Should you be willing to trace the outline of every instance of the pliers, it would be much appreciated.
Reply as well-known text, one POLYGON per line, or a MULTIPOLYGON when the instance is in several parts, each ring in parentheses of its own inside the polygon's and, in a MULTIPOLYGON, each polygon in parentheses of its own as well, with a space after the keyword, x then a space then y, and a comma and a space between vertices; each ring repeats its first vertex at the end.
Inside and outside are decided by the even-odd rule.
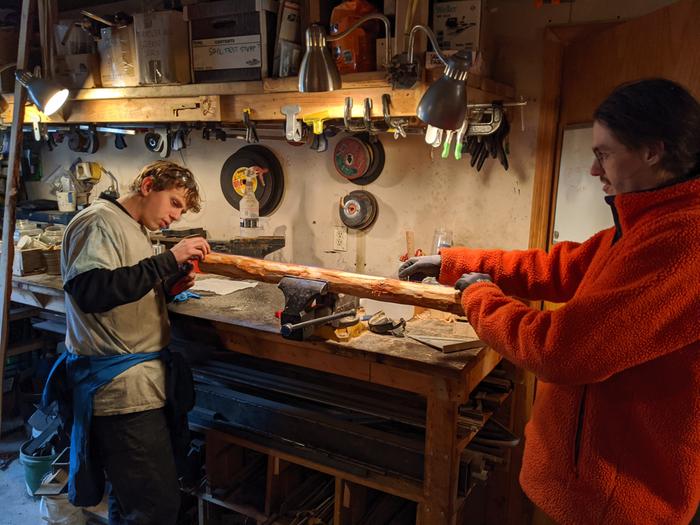
POLYGON ((469 120, 466 116, 462 125, 457 132, 455 150, 455 159, 459 160, 462 158, 463 138, 466 133, 469 126, 469 120))
POLYGON ((251 121, 250 117, 251 109, 246 107, 243 111, 243 120, 246 130, 245 139, 247 143, 258 143, 259 139, 257 131, 255 124, 251 121))

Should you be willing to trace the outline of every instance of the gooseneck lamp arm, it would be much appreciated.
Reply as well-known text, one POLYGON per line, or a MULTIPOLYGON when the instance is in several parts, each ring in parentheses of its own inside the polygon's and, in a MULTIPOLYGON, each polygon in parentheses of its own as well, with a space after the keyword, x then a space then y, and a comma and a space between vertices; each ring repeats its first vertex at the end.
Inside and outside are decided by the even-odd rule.
POLYGON ((414 49, 415 37, 418 30, 420 30, 424 32, 432 43, 435 53, 444 65, 447 66, 447 60, 441 51, 434 33, 429 27, 420 24, 413 27, 410 33, 408 43, 408 62, 413 64, 414 58, 414 49))
POLYGON ((326 41, 331 42, 336 41, 344 37, 368 21, 373 19, 380 20, 385 24, 387 45, 385 47, 385 64, 390 64, 392 55, 391 50, 391 32, 389 19, 384 15, 380 13, 371 13, 364 16, 358 20, 346 30, 340 33, 333 34, 326 37, 326 41))

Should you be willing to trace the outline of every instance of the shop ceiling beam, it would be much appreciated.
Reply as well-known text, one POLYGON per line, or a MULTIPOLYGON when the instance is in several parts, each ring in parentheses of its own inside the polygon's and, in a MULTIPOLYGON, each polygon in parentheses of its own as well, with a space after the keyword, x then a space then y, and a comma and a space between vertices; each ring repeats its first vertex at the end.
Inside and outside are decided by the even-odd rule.
MULTIPOLYGON (((416 108, 428 84, 420 83, 412 89, 394 91, 386 81, 382 72, 373 72, 343 76, 344 88, 335 92, 313 93, 297 93, 296 88, 296 77, 280 79, 267 79, 263 81, 121 88, 101 88, 78 90, 73 96, 66 118, 57 114, 49 118, 28 107, 25 117, 26 124, 37 117, 46 122, 55 124, 76 123, 148 123, 171 122, 241 122, 244 108, 252 108, 251 117, 258 120, 285 120, 280 108, 288 104, 301 106, 300 118, 313 114, 328 112, 327 118, 339 119, 343 117, 345 97, 353 97, 353 118, 363 117, 365 98, 372 98, 372 118, 383 118, 381 96, 387 92, 392 98, 391 116, 415 117, 416 108)), ((469 79, 468 97, 470 103, 488 103, 494 100, 507 100, 515 98, 513 88, 473 74, 469 79)), ((5 96, 8 106, 0 114, 0 122, 7 124, 12 117, 13 97, 5 96)))

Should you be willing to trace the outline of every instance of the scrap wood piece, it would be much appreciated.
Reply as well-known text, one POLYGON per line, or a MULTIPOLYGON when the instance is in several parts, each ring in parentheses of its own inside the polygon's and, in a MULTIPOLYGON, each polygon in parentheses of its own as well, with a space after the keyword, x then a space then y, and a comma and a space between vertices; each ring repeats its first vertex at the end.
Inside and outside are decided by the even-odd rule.
POLYGON ((215 253, 210 253, 199 265, 201 271, 241 279, 251 279, 276 284, 284 277, 288 276, 306 279, 321 280, 329 283, 329 292, 344 293, 360 297, 377 299, 396 303, 414 305, 464 315, 460 300, 461 293, 453 288, 439 285, 428 285, 395 279, 353 273, 336 270, 263 260, 249 257, 215 253))

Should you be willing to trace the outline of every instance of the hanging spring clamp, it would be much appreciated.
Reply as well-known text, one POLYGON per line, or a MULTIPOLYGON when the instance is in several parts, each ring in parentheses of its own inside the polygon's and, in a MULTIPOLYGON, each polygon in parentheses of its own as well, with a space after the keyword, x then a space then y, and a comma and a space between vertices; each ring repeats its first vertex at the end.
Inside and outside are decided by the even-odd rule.
POLYGON ((303 142, 303 132, 301 122, 297 121, 297 116, 301 111, 300 105, 286 105, 281 108, 281 112, 286 116, 285 136, 288 141, 297 142, 303 142))
POLYGON ((408 123, 408 119, 396 118, 390 117, 391 98, 389 94, 386 93, 382 95, 382 103, 384 119, 388 127, 387 131, 394 133, 394 139, 398 139, 399 137, 406 138, 406 132, 404 128, 408 123))
POLYGON ((243 111, 243 122, 246 129, 245 139, 247 143, 258 143, 259 139, 256 127, 254 122, 250 119, 251 109, 246 107, 243 111))
POLYGON ((326 110, 323 111, 307 115, 302 119, 307 125, 312 126, 314 137, 310 148, 322 153, 328 149, 328 142, 324 132, 324 121, 329 118, 329 112, 326 110))
POLYGON ((364 112, 363 117, 364 125, 364 129, 369 135, 371 140, 376 133, 380 131, 384 131, 383 127, 379 128, 371 122, 371 113, 373 105, 373 101, 370 97, 364 98, 364 112))
POLYGON ((458 131, 456 137, 455 151, 454 152, 455 159, 460 160, 462 157, 463 140, 469 126, 469 119, 467 115, 462 125, 458 131))
POLYGON ((353 122, 352 115, 353 100, 352 97, 345 97, 344 116, 344 124, 346 132, 358 132, 365 131, 365 127, 364 123, 358 125, 353 122))

